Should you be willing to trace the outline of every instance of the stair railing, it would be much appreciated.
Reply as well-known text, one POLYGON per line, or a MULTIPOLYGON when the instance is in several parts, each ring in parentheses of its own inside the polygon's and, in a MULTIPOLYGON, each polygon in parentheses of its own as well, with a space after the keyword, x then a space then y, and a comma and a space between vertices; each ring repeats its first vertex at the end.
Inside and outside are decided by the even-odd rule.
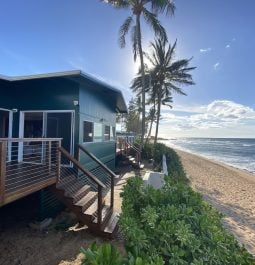
POLYGON ((131 142, 126 141, 126 143, 129 148, 130 149, 134 151, 135 153, 136 159, 139 165, 140 165, 141 161, 141 153, 140 148, 136 147, 135 145, 130 143, 131 142))
POLYGON ((65 175, 76 174, 77 177, 82 178, 82 176, 88 177, 84 180, 84 184, 86 184, 90 185, 93 189, 97 191, 98 195, 97 216, 97 222, 99 226, 100 227, 102 223, 102 213, 104 197, 103 194, 103 189, 107 188, 106 187, 105 184, 100 181, 96 176, 87 169, 77 160, 66 151, 63 147, 59 147, 59 151, 62 156, 62 159, 66 159, 73 163, 73 168, 66 168, 62 166, 61 169, 61 174, 62 178, 65 175))
POLYGON ((106 175, 108 175, 110 179, 110 182, 108 186, 108 182, 107 180, 105 184, 106 188, 105 193, 109 192, 108 191, 109 188, 110 190, 110 207, 113 208, 114 204, 114 182, 117 177, 118 176, 93 154, 87 149, 82 145, 80 144, 79 143, 78 148, 93 160, 99 167, 100 168, 96 170, 95 174, 97 174, 98 171, 99 175, 102 169, 106 175))

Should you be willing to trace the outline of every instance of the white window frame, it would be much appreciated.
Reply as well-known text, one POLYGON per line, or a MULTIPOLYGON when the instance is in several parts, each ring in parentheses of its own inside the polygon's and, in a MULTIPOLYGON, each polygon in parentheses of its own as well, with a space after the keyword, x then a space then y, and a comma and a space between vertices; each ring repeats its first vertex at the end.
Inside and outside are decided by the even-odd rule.
MULTIPOLYGON (((19 138, 24 138, 24 122, 25 114, 28 113, 36 113, 40 112, 43 113, 43 134, 45 133, 47 129, 46 126, 47 123, 45 122, 47 118, 47 114, 50 113, 71 113, 71 129, 70 154, 73 155, 74 155, 74 144, 75 124, 75 110, 27 110, 23 111, 20 111, 19 128, 19 138)), ((23 142, 19 143, 18 152, 18 162, 22 162, 23 160, 23 142)))

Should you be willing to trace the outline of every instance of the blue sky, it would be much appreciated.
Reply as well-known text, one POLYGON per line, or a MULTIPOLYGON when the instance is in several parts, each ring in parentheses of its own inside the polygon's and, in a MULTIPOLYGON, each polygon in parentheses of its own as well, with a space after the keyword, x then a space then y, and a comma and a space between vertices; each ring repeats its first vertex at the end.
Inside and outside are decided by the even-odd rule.
MULTIPOLYGON (((234 0, 206 0, 176 0, 176 14, 171 18, 159 17, 169 36, 169 41, 173 42, 177 37, 178 41, 176 58, 189 58, 193 56, 192 65, 197 67, 194 73, 195 86, 184 88, 188 95, 187 97, 174 95, 174 101, 173 110, 163 109, 160 131, 161 136, 175 137, 180 136, 237 137, 255 137, 255 92, 253 82, 255 63, 254 57, 255 37, 254 31, 255 19, 254 12, 255 4, 253 0, 240 1, 234 0)), ((120 49, 118 45, 118 31, 120 26, 129 13, 128 11, 118 11, 96 0, 36 0, 1 0, 0 30, 0 73, 6 75, 19 75, 76 69, 81 69, 123 90, 127 102, 132 95, 129 89, 130 83, 136 72, 138 63, 134 64, 128 35, 126 49, 120 49)), ((149 42, 153 40, 153 35, 151 30, 143 24, 143 45, 145 50, 149 50, 149 42)))

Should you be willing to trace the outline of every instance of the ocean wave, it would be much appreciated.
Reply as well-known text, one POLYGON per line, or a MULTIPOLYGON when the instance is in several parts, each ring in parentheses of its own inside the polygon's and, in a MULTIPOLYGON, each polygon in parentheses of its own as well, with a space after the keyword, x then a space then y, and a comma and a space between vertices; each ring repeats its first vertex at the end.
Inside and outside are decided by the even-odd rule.
POLYGON ((203 156, 206 158, 211 159, 217 162, 222 162, 233 167, 248 171, 254 174, 255 170, 255 148, 250 148, 255 146, 255 139, 215 139, 209 138, 205 139, 199 138, 184 138, 180 139, 164 141, 165 144, 172 148, 203 156))

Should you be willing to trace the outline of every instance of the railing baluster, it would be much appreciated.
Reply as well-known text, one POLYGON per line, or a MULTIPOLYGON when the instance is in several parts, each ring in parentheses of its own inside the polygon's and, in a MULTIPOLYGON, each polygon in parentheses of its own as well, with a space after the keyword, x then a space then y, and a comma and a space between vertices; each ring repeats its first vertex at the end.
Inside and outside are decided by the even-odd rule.
POLYGON ((61 154, 60 150, 61 146, 61 141, 57 141, 59 142, 56 142, 56 183, 59 183, 60 179, 61 169, 61 154))
POLYGON ((111 176, 111 192, 110 205, 113 209, 114 205, 114 183, 115 185, 114 181, 114 177, 112 176, 111 176))
POLYGON ((4 142, 0 142, 0 205, 2 205, 4 204, 5 196, 5 187, 6 169, 6 159, 7 143, 5 140, 4 142))
POLYGON ((102 218, 102 205, 103 207, 102 202, 102 188, 99 184, 98 187, 98 211, 97 218, 99 227, 101 226, 102 218))
MULTIPOLYGON (((51 141, 49 141, 48 144, 48 160, 46 157, 48 165, 48 171, 50 175, 51 173, 51 165, 52 167, 51 158, 51 141)), ((46 151, 46 155, 47 157, 47 153, 46 151)), ((47 148, 46 149, 47 151, 47 148)))

